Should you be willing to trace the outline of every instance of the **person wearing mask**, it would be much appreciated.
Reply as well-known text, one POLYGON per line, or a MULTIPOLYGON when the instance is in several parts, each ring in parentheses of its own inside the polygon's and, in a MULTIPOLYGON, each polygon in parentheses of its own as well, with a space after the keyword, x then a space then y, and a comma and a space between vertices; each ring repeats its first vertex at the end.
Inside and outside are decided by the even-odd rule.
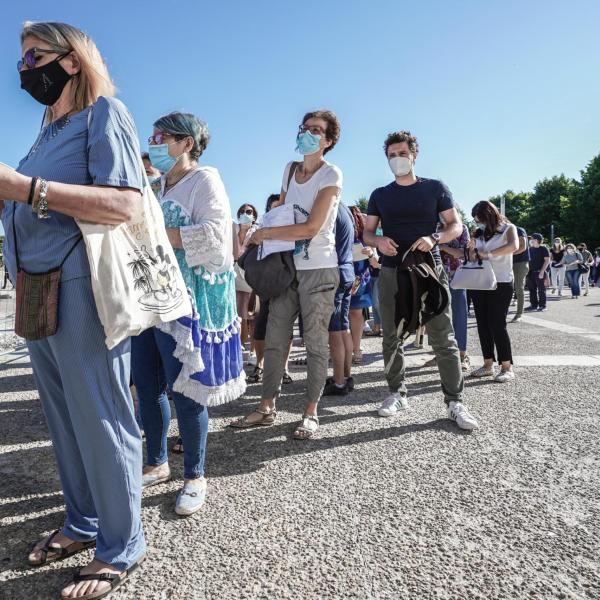
POLYGON ((590 282, 590 273, 592 268, 594 264, 594 259, 591 253, 587 248, 587 246, 583 241, 577 247, 582 257, 582 263, 583 269, 580 269, 581 273, 580 288, 585 288, 584 296, 588 296, 589 292, 590 282))
POLYGON ((561 263, 566 267, 566 278, 571 290, 571 299, 577 299, 580 297, 580 265, 583 264, 583 258, 580 252, 579 253, 571 242, 565 245, 565 252, 561 263))
MULTIPOLYGON (((382 321, 385 370, 389 393, 378 410, 379 415, 389 417, 408 407, 403 340, 398 336, 395 321, 396 295, 403 290, 398 290, 396 270, 408 250, 416 250, 433 253, 440 279, 447 288, 447 279, 441 262, 438 244, 449 242, 462 234, 462 223, 449 190, 442 181, 415 176, 415 165, 419 149, 416 137, 406 130, 390 133, 384 143, 384 153, 395 179, 391 183, 374 191, 370 197, 363 237, 365 244, 375 248, 383 256, 380 277, 380 309, 382 321), (375 234, 380 223, 383 236, 375 234), (443 227, 436 231, 441 219, 443 227)), ((452 325, 450 302, 445 311, 427 323, 429 341, 435 353, 448 415, 461 428, 471 430, 479 425, 463 403, 464 378, 461 366, 460 355, 452 325)))
POLYGON ((133 378, 139 398, 141 416, 146 437, 147 460, 142 479, 143 486, 155 485, 170 480, 171 474, 168 462, 167 437, 171 420, 170 404, 166 393, 169 388, 176 409, 179 432, 183 445, 184 483, 176 499, 175 512, 185 517, 196 512, 204 505, 207 489, 204 471, 209 418, 207 408, 234 400, 244 393, 246 386, 235 301, 235 275, 233 270, 232 223, 229 201, 219 172, 213 167, 199 165, 198 161, 208 145, 210 137, 206 124, 193 114, 174 112, 157 119, 149 141, 149 153, 153 164, 163 172, 158 198, 164 217, 168 235, 184 279, 198 314, 200 331, 198 352, 203 366, 201 371, 189 373, 183 387, 175 384, 187 375, 182 364, 184 353, 188 351, 183 341, 159 327, 150 328, 132 339, 133 378))
MULTIPOLYGON (((266 330, 269 313, 269 299, 258 299, 259 305, 259 311, 253 322, 253 339, 256 356, 256 364, 253 370, 247 378, 247 383, 258 383, 262 382, 266 330)), ((271 194, 267 200, 265 211, 266 214, 272 209, 282 205, 282 200, 279 194, 271 194)), ((282 384, 289 384, 293 382, 288 370, 289 353, 291 350, 291 339, 283 375, 282 384)))
POLYGON ((529 264, 530 258, 528 237, 525 229, 517 226, 517 230, 519 245, 517 250, 513 256, 514 287, 517 300, 517 308, 512 320, 513 322, 517 322, 521 320, 524 308, 524 291, 527 275, 529 271, 529 264))
POLYGON ((592 268, 592 285, 597 286, 595 287, 600 287, 600 247, 595 249, 594 261, 594 265, 592 268))
POLYGON ((535 233, 531 236, 530 251, 530 260, 527 281, 530 297, 530 305, 524 310, 543 312, 547 311, 546 302, 546 294, 545 277, 551 260, 548 248, 542 244, 543 240, 543 235, 539 233, 535 233))
MULTIPOLYGON (((452 317, 452 322, 460 354, 461 364, 463 372, 468 372, 470 368, 470 359, 467 353, 467 335, 468 329, 467 306, 467 299, 466 290, 462 289, 454 289, 450 286, 452 317)), ((467 227, 463 224, 462 232, 460 236, 454 240, 444 244, 440 244, 440 248, 442 252, 442 260, 449 281, 451 281, 456 271, 461 264, 464 257, 464 253, 470 240, 470 235, 467 227)))
POLYGON ((497 288, 493 290, 472 290, 472 295, 478 331, 484 362, 482 367, 472 372, 470 376, 479 378, 493 375, 496 382, 503 383, 513 380, 515 376, 512 366, 512 355, 511 344, 506 325, 506 319, 514 290, 513 285, 514 278, 512 256, 519 246, 517 228, 505 218, 490 201, 480 201, 472 208, 472 214, 477 226, 477 230, 468 245, 472 261, 476 258, 475 249, 481 259, 489 261, 497 279, 497 288), (495 374, 494 363, 496 358, 501 367, 500 373, 495 374))
POLYGON ((377 261, 377 255, 373 248, 366 246, 363 240, 365 218, 357 206, 351 206, 350 210, 353 216, 354 230, 353 260, 354 276, 354 281, 351 291, 350 314, 350 325, 353 344, 352 364, 362 364, 363 359, 361 347, 361 343, 365 324, 364 311, 372 306, 370 268, 372 260, 375 265, 377 261))
POLYGON ((354 221, 352 214, 347 206, 340 202, 338 206, 338 210, 335 227, 335 242, 340 278, 340 282, 334 298, 334 307, 329 326, 329 345, 333 372, 333 376, 328 378, 322 396, 345 395, 354 390, 354 380, 351 374, 353 347, 349 316, 350 312, 351 292, 355 277, 352 256, 353 243, 355 234, 354 221))
POLYGON ((294 432, 294 439, 303 440, 311 438, 319 428, 317 408, 327 376, 329 352, 328 343, 328 327, 334 307, 334 297, 339 284, 339 271, 337 254, 335 250, 335 223, 342 187, 342 174, 339 168, 325 160, 324 155, 332 150, 339 139, 340 125, 336 115, 327 109, 307 113, 303 118, 296 137, 296 150, 304 156, 301 163, 289 162, 284 171, 281 194, 285 203, 294 207, 295 224, 277 227, 262 227, 252 235, 251 242, 258 244, 270 239, 295 242, 296 283, 270 301, 270 309, 266 340, 262 395, 259 407, 248 415, 231 423, 233 427, 250 427, 274 424, 276 416, 276 404, 294 321, 301 310, 304 329, 303 333, 307 354, 307 397, 303 417, 294 432))
POLYGON ((553 294, 557 292, 559 297, 562 296, 565 276, 565 266, 562 262, 565 250, 560 237, 555 238, 552 246, 550 249, 551 261, 550 266, 551 286, 551 293, 553 294))
MULTIPOLYGON (((126 222, 140 209, 143 184, 138 136, 133 119, 124 104, 114 97, 116 91, 107 68, 92 38, 69 24, 50 22, 26 22, 21 32, 21 55, 18 66, 22 88, 45 107, 42 131, 16 170, 0 164, 0 211, 5 232, 4 257, 24 312, 45 311, 47 327, 26 323, 28 351, 57 462, 66 511, 61 527, 32 546, 27 559, 35 568, 95 547, 94 559, 78 571, 62 591, 62 597, 85 599, 111 594, 145 559, 146 547, 141 520, 142 443, 130 393, 130 342, 129 338, 108 351, 92 290, 89 262, 76 219, 116 226, 126 222), (59 287, 54 295, 45 275, 58 267, 59 287), (42 309, 29 286, 42 282, 42 309)), ((51 595, 43 586, 43 573, 36 586, 43 597, 51 595)))
POLYGON ((161 172, 157 168, 152 165, 148 152, 143 152, 141 155, 144 168, 147 177, 151 187, 154 193, 157 194, 160 190, 160 180, 161 172))
POLYGON ((250 305, 252 289, 245 280, 243 271, 236 261, 246 252, 252 229, 258 218, 258 214, 256 208, 250 204, 244 204, 237 210, 237 219, 238 223, 234 227, 234 252, 236 280, 236 303, 238 315, 241 320, 241 341, 247 352, 246 359, 250 362, 255 364, 256 360, 253 354, 252 347, 252 320, 254 315, 250 310, 250 305))

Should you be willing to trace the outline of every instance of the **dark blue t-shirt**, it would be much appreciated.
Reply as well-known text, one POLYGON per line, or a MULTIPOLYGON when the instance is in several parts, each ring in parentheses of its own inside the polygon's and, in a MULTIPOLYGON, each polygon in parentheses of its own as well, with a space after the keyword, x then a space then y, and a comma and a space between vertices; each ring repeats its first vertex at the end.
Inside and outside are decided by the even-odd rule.
POLYGON ((524 228, 516 226, 518 238, 525 237, 526 241, 526 249, 523 253, 519 254, 513 254, 513 264, 515 263, 530 262, 530 253, 529 242, 527 236, 526 230, 524 228))
MULTIPOLYGON (((414 184, 407 186, 398 185, 395 181, 384 187, 378 188, 372 193, 369 201, 367 215, 379 217, 384 237, 388 237, 398 244, 398 254, 393 257, 383 256, 382 265, 386 267, 395 267, 401 263, 403 255, 418 238, 436 233, 440 213, 454 207, 454 203, 451 193, 445 184, 439 180, 420 178, 414 184)), ((432 251, 437 264, 441 264, 439 249, 436 245, 432 251)))
POLYGON ((548 248, 545 246, 541 246, 537 248, 530 247, 530 263, 529 267, 530 271, 541 271, 545 258, 549 257, 550 255, 548 248))
POLYGON ((354 282, 354 270, 352 256, 352 250, 354 239, 354 220, 352 214, 347 206, 340 202, 338 208, 335 227, 336 253, 337 253, 340 276, 340 286, 345 287, 354 282))

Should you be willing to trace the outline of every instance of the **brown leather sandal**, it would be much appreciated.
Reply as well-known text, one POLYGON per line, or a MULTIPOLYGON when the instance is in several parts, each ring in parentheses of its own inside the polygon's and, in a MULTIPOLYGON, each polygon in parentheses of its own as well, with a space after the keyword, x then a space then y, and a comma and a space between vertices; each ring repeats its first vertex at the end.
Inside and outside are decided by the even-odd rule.
POLYGON ((230 427, 242 429, 263 426, 271 426, 274 424, 277 412, 275 410, 267 411, 261 409, 257 409, 246 415, 229 423, 230 427), (262 414, 262 418, 256 421, 248 421, 248 417, 254 413, 262 414))
POLYGON ((57 529, 47 538, 44 544, 41 548, 35 549, 40 542, 35 542, 29 546, 28 555, 34 552, 41 552, 42 555, 39 561, 31 561, 27 559, 29 566, 42 566, 49 563, 65 559, 75 554, 83 551, 96 545, 96 541, 94 540, 87 542, 81 542, 73 540, 67 547, 53 546, 51 545, 54 539, 61 530, 57 529))
POLYGON ((315 415, 308 415, 304 414, 302 420, 295 430, 293 436, 294 439, 301 440, 305 440, 310 438, 318 431, 319 425, 319 418, 315 415))

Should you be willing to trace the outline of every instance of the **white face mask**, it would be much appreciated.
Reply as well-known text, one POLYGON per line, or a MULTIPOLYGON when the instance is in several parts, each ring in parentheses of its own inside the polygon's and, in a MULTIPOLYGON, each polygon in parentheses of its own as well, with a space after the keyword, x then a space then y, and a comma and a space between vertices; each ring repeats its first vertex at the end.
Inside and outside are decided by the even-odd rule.
POLYGON ((388 162, 391 170, 395 176, 404 176, 410 173, 413 168, 413 163, 409 158, 405 157, 393 157, 388 160, 388 162))

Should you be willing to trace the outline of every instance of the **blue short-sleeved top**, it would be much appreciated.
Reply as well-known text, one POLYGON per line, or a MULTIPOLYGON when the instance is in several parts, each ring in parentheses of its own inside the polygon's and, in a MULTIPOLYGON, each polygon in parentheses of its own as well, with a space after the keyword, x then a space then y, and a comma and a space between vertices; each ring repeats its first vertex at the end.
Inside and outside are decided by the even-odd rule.
MULTIPOLYGON (((67 124, 61 119, 44 127, 29 153, 18 165, 17 171, 25 175, 42 177, 50 182, 84 185, 100 185, 141 189, 143 185, 139 143, 133 118, 123 103, 115 98, 100 97, 94 105, 70 117, 67 124)), ((41 273, 57 267, 80 235, 80 231, 72 217, 49 210, 50 219, 40 220, 27 204, 6 201, 2 217, 6 237, 4 245, 5 259, 12 281, 16 281, 16 265, 12 222, 14 210, 20 264, 22 269, 34 273, 41 273)), ((62 281, 90 275, 89 266, 84 245, 81 241, 63 265, 62 281)))

